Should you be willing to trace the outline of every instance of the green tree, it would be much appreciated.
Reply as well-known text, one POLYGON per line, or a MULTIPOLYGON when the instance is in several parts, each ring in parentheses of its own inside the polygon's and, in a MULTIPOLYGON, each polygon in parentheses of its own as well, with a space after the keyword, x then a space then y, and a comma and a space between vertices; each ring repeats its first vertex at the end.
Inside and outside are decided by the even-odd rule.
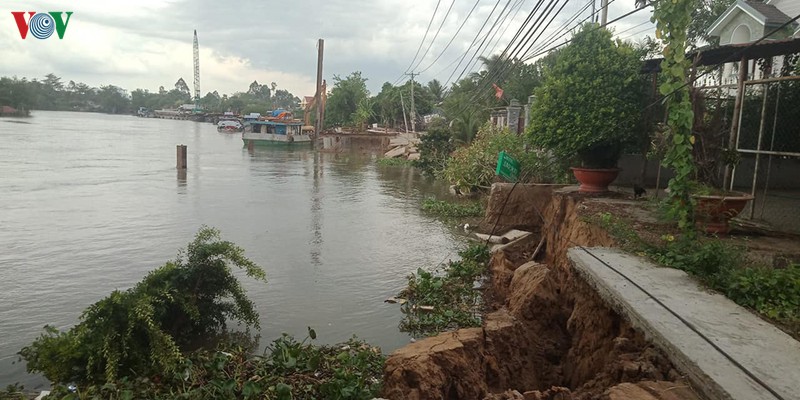
POLYGON ((421 141, 419 145, 420 155, 420 159, 415 161, 414 165, 421 170, 422 173, 430 176, 437 176, 445 167, 448 159, 455 148, 452 140, 452 135, 447 123, 444 119, 438 118, 431 122, 425 134, 421 136, 421 141))
POLYGON ((328 96, 326 107, 326 115, 325 122, 327 126, 331 126, 354 125, 354 116, 359 103, 370 96, 366 86, 367 79, 362 77, 361 71, 355 71, 343 79, 339 75, 334 75, 334 85, 328 96))
POLYGON ((265 281, 265 271, 244 256, 244 250, 229 241, 221 241, 218 230, 203 227, 179 258, 151 272, 134 287, 125 291, 117 290, 84 311, 78 324, 64 333, 50 327, 30 345, 21 350, 20 355, 26 360, 28 372, 41 372, 54 383, 94 383, 111 382, 123 376, 171 375, 184 359, 184 353, 195 348, 198 344, 223 331, 230 320, 258 329, 258 314, 230 267, 239 267, 250 277, 265 281))
POLYGON ((101 86, 97 94, 97 101, 100 106, 100 111, 107 113, 113 114, 130 113, 131 104, 126 91, 119 87, 112 85, 108 85, 106 86, 101 86))
POLYGON ((433 98, 435 105, 440 105, 445 97, 445 89, 442 85, 441 82, 436 79, 432 79, 434 80, 429 81, 427 85, 427 89, 433 98))
MULTIPOLYGON (((692 10, 692 18, 688 28, 687 37, 688 45, 692 47, 696 46, 699 41, 704 41, 708 42, 712 40, 707 35, 707 30, 711 25, 735 0, 694 0, 695 4, 692 10)), ((718 37, 710 44, 718 45, 718 37)))

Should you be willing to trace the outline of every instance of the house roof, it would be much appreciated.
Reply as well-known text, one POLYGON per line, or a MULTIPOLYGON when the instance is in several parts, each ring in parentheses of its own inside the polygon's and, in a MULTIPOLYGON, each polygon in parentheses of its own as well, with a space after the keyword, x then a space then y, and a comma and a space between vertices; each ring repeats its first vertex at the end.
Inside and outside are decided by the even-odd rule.
POLYGON ((10 113, 15 113, 18 111, 12 107, 8 106, 2 106, 2 109, 1 107, 0 112, 5 113, 3 114, 10 113))
MULTIPOLYGON (((800 52, 800 38, 791 38, 787 39, 770 41, 765 41, 755 44, 746 43, 725 45, 714 47, 709 46, 687 53, 686 57, 691 60, 698 66, 703 66, 716 65, 728 62, 735 62, 744 57, 748 59, 755 59, 771 57, 779 55, 791 54, 800 52)), ((655 59, 645 60, 641 72, 646 73, 660 72, 660 65, 664 58, 653 58, 655 59)))
MULTIPOLYGON (((738 10, 749 15, 765 27, 775 27, 784 24, 792 19, 773 5, 755 1, 736 0, 708 29, 708 35, 712 37, 719 37, 722 30, 736 15, 736 11, 738 10)), ((792 26, 796 26, 795 22, 792 26)))

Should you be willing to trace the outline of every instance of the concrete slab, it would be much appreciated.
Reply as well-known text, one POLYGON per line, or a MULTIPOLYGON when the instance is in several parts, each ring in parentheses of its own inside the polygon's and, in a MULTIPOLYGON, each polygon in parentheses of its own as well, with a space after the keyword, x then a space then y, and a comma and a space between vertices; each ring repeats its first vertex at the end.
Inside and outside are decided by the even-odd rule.
POLYGON ((568 253, 575 269, 619 313, 663 350, 676 366, 703 395, 711 399, 771 400, 780 399, 800 400, 800 343, 744 308, 737 305, 720 294, 711 293, 682 271, 657 266, 643 259, 614 249, 600 248, 571 248, 568 253), (764 384, 759 383, 738 367, 731 358, 764 384), (703 336, 729 355, 731 360, 702 337, 703 336), (609 267, 613 268, 631 280, 626 279, 609 267), (675 314, 694 327, 695 331, 675 314), (776 395, 763 386, 768 386, 776 395))

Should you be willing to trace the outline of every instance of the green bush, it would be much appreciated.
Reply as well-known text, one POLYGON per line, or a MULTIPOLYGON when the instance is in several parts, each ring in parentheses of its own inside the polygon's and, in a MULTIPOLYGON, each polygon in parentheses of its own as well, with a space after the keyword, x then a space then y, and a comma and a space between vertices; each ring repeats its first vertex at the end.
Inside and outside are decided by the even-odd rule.
MULTIPOLYGON (((377 397, 380 391, 385 358, 378 347, 373 347, 355 337, 344 343, 334 345, 316 346, 284 334, 265 349, 263 356, 253 356, 248 349, 229 345, 215 351, 201 350, 188 354, 179 371, 154 377, 125 377, 102 384, 78 387, 78 393, 71 393, 62 385, 55 386, 51 395, 60 399, 98 398, 107 399, 152 399, 156 400, 189 399, 259 399, 293 400, 328 399, 352 399, 365 400, 377 397)), ((315 332, 309 328, 310 338, 316 337, 315 332)))
POLYGON ((465 193, 475 189, 482 190, 488 189, 494 181, 499 152, 504 151, 520 162, 520 181, 527 182, 547 183, 565 180, 563 170, 552 160, 535 152, 525 151, 525 137, 511 132, 507 129, 497 127, 487 124, 480 129, 476 137, 468 146, 460 148, 453 153, 440 177, 449 182, 456 185, 465 193))
POLYGON ((421 136, 419 145, 420 159, 415 161, 413 165, 418 168, 424 174, 430 176, 436 176, 444 169, 448 159, 455 148, 452 139, 452 134, 447 124, 443 119, 437 118, 430 124, 426 133, 421 136))
POLYGON ((566 162, 574 161, 577 156, 586 168, 610 168, 615 166, 625 146, 636 139, 637 129, 641 125, 643 100, 647 92, 640 72, 641 64, 638 52, 629 44, 613 40, 610 32, 590 23, 582 26, 568 45, 561 50, 553 66, 544 71, 545 83, 535 91, 536 99, 531 111, 531 120, 527 132, 535 144, 552 151, 554 156, 566 162))
POLYGON ((408 286, 397 295, 408 301, 401 308, 405 315, 400 324, 400 329, 418 336, 436 334, 445 330, 479 326, 481 322, 479 317, 480 293, 473 288, 474 284, 486 271, 490 257, 488 248, 482 244, 472 246, 458 253, 462 259, 455 261, 450 261, 439 269, 432 271, 418 269, 416 274, 408 276, 408 286))
POLYGON ((792 325, 800 328, 800 265, 792 265, 784 269, 778 269, 751 267, 733 271, 729 279, 725 294, 740 305, 750 307, 771 318, 787 322, 792 325))
POLYGON ((258 328, 258 314, 231 269, 230 264, 243 269, 248 276, 265 281, 265 273, 261 268, 245 257, 243 249, 230 242, 222 241, 217 230, 203 227, 179 258, 151 272, 134 287, 125 291, 117 291, 87 308, 81 316, 78 324, 64 333, 47 325, 44 333, 30 345, 20 351, 29 372, 41 372, 54 383, 87 383, 112 382, 123 376, 143 376, 172 373, 184 360, 183 353, 226 329, 227 320, 237 321, 248 327, 258 328))
POLYGON ((381 158, 377 160, 377 164, 381 166, 413 166, 413 161, 408 160, 404 158, 381 158))
POLYGON ((432 199, 424 199, 422 207, 423 211, 433 214, 440 217, 451 218, 482 217, 485 212, 483 205, 479 202, 451 203, 453 202, 443 201, 432 199))

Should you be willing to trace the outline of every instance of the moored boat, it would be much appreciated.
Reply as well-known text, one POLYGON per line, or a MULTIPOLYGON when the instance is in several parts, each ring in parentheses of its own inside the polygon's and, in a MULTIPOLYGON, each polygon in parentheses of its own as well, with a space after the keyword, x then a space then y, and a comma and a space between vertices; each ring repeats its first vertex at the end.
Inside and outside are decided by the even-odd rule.
POLYGON ((257 121, 251 121, 249 129, 242 133, 242 139, 245 146, 252 142, 255 145, 282 144, 311 144, 312 138, 308 131, 304 130, 302 121, 293 118, 292 113, 284 110, 276 110, 271 112, 269 116, 257 121))

